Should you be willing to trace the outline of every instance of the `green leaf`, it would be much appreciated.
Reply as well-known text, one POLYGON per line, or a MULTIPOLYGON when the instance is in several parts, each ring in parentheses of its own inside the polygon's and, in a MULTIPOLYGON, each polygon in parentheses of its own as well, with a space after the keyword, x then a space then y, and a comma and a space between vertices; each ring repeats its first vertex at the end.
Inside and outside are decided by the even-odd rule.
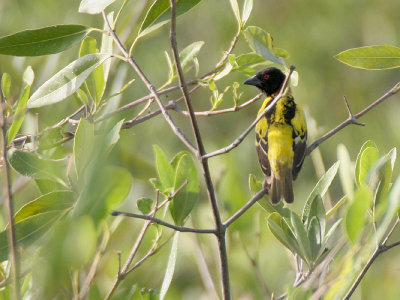
POLYGON ((14 222, 17 223, 22 221, 28 218, 41 213, 45 213, 53 211, 59 211, 61 212, 72 207, 74 202, 74 193, 71 191, 56 191, 41 196, 29 202, 19 209, 16 213, 14 217, 14 222))
POLYGON ((34 72, 31 66, 28 66, 25 70, 23 74, 23 81, 29 86, 31 86, 33 84, 34 78, 34 72))
POLYGON ((265 62, 265 59, 260 55, 256 53, 248 53, 246 54, 240 55, 236 57, 236 62, 239 67, 246 67, 261 63, 265 62))
POLYGON ((3 95, 6 100, 10 99, 11 80, 11 78, 9 74, 7 73, 3 73, 1 79, 1 87, 3 94, 3 95))
MULTIPOLYGON (((99 106, 101 99, 105 90, 105 85, 104 76, 103 65, 99 65, 98 67, 93 70, 93 71, 88 77, 85 82, 88 90, 97 108, 99 106)), ((81 44, 80 53, 79 51, 79 56, 82 57, 89 54, 94 54, 99 52, 96 39, 90 37, 86 37, 81 44)))
POLYGON ((193 160, 189 154, 182 156, 177 165, 175 174, 174 187, 174 191, 177 191, 187 180, 187 183, 176 195, 171 201, 169 207, 171 215, 176 225, 183 225, 187 217, 191 212, 199 197, 199 183, 197 171, 196 167, 193 160))
POLYGON ((193 42, 193 43, 186 47, 179 53, 179 57, 181 62, 182 69, 185 69, 189 64, 198 54, 205 42, 203 41, 196 41, 198 42, 193 42))
MULTIPOLYGON (((23 220, 15 224, 16 241, 19 247, 26 247, 30 245, 34 242, 48 230, 51 228, 51 224, 55 222, 60 216, 60 211, 50 211, 49 212, 37 214, 23 220)), ((9 252, 8 245, 8 228, 0 233, 0 262, 7 260, 9 252)))
MULTIPOLYGON (((150 288, 141 288, 140 292, 141 300, 158 300, 160 299, 159 294, 160 296, 160 291, 159 293, 156 289, 150 288)), ((132 299, 134 299, 133 297, 132 299)))
POLYGON ((380 242, 384 235, 388 229, 396 213, 399 214, 400 204, 400 177, 399 175, 394 183, 390 191, 389 196, 389 203, 384 216, 380 224, 378 225, 377 230, 375 236, 375 240, 379 242, 380 242))
POLYGON ((285 66, 284 61, 276 56, 273 52, 273 48, 272 39, 271 35, 260 28, 255 26, 248 26, 244 31, 244 35, 247 42, 250 48, 254 51, 258 53, 262 56, 267 60, 281 65, 285 66))
POLYGON ((339 225, 341 223, 342 219, 338 219, 330 228, 326 234, 325 233, 324 239, 322 244, 325 248, 325 246, 329 241, 331 237, 332 237, 334 232, 339 225))
POLYGON ((391 182, 392 172, 397 152, 395 147, 386 154, 377 160, 372 166, 365 177, 365 181, 368 183, 375 195, 375 201, 378 201, 381 197, 386 195, 390 188, 391 182))
POLYGON ((310 221, 309 223, 308 230, 308 238, 311 250, 311 260, 314 262, 319 257, 321 249, 322 238, 321 227, 319 221, 317 217, 313 217, 310 221))
POLYGON ((122 119, 114 125, 111 129, 107 129, 106 131, 107 133, 104 139, 105 139, 105 142, 103 146, 106 150, 107 153, 110 153, 114 146, 116 145, 120 138, 120 132, 122 127, 124 123, 124 119, 122 119))
POLYGON ((363 184, 368 183, 366 180, 369 172, 371 168, 379 158, 379 152, 377 148, 373 147, 366 147, 361 154, 359 164, 358 161, 359 167, 358 171, 359 173, 358 175, 360 186, 363 184))
POLYGON ((172 167, 167 158, 165 154, 162 150, 158 145, 154 145, 153 147, 155 154, 156 160, 157 170, 159 177, 160 180, 162 184, 162 188, 161 191, 163 192, 169 188, 172 188, 174 185, 175 171, 172 167))
MULTIPOLYGON (((159 28, 169 22, 171 17, 170 16, 171 13, 170 8, 170 0, 156 0, 152 5, 148 11, 146 15, 139 31, 139 37, 147 34, 159 28)), ((200 0, 178 0, 176 6, 176 15, 177 17, 187 12, 202 1, 200 0)))
POLYGON ((239 8, 237 1, 238 0, 230 0, 230 4, 233 11, 236 19, 239 25, 240 28, 242 22, 241 20, 241 16, 239 8))
MULTIPOLYGON (((275 55, 281 58, 289 58, 289 52, 284 49, 278 48, 274 48, 273 51, 275 55)), ((293 74, 292 75, 293 77, 293 74)))
POLYGON ((295 237, 293 233, 286 222, 279 213, 275 212, 269 215, 267 220, 269 229, 278 240, 280 242, 288 249, 294 254, 298 253, 297 254, 304 259, 304 253, 300 249, 295 237))
POLYGON ((310 194, 307 200, 303 210, 302 216, 302 220, 306 220, 308 215, 310 215, 310 211, 311 205, 317 195, 318 195, 322 198, 331 184, 338 170, 339 166, 339 162, 336 162, 324 175, 318 182, 310 194))
POLYGON ((309 262, 312 256, 311 253, 310 243, 308 239, 308 237, 303 224, 300 218, 296 213, 292 212, 291 215, 291 222, 295 232, 295 236, 298 243, 301 249, 305 256, 307 262, 309 262))
POLYGON ((152 208, 153 200, 148 198, 141 198, 137 200, 137 206, 141 213, 145 215, 149 214, 151 212, 152 208))
POLYGON ((373 141, 369 140, 362 145, 362 146, 357 156, 355 171, 355 175, 356 185, 359 186, 361 185, 362 181, 360 181, 361 163, 361 156, 363 152, 366 148, 371 147, 375 148, 377 151, 377 147, 376 145, 373 141))
POLYGON ((123 202, 129 194, 131 189, 133 180, 131 174, 125 168, 110 166, 102 167, 96 166, 98 167, 93 169, 88 179, 83 184, 83 189, 73 210, 73 217, 78 218, 84 215, 88 215, 92 217, 96 224, 108 216, 112 209, 123 202))
POLYGON ((9 145, 19 131, 23 122, 25 115, 26 111, 26 107, 30 92, 30 90, 31 86, 29 85, 25 87, 20 99, 19 99, 17 108, 15 112, 15 115, 14 120, 10 127, 8 131, 7 138, 7 142, 9 145))
POLYGON ((160 300, 164 299, 167 292, 172 281, 172 280, 174 273, 176 262, 178 249, 179 233, 180 232, 175 232, 172 243, 171 250, 168 260, 168 263, 163 281, 160 293, 160 300))
POLYGON ((28 101, 28 108, 34 108, 59 102, 63 100, 74 93, 83 83, 90 74, 95 69, 111 56, 108 54, 101 54, 90 54, 80 58, 70 64, 56 74, 42 85, 31 97, 28 101))
POLYGON ((19 56, 36 56, 47 55, 61 52, 67 49, 76 43, 80 42, 89 32, 91 28, 81 25, 57 25, 31 30, 26 30, 7 36, 0 38, 0 54, 19 56))
POLYGON ((32 153, 13 149, 9 151, 9 161, 12 167, 19 173, 26 176, 36 179, 46 179, 59 182, 65 185, 67 179, 64 173, 65 165, 64 161, 56 160, 52 160, 40 158, 37 154, 32 153))
POLYGON ((114 2, 116 1, 114 0, 82 0, 79 7, 79 11, 80 13, 97 14, 101 13, 105 8, 114 2))
POLYGON ((372 200, 372 193, 368 186, 365 185, 358 188, 355 193, 353 202, 350 205, 346 213, 345 218, 344 227, 345 225, 345 231, 349 240, 353 243, 357 241, 360 235, 363 230, 366 219, 366 214, 371 204, 372 200))
POLYGON ((352 170, 352 164, 350 158, 350 156, 347 149, 343 144, 339 144, 337 150, 337 155, 340 162, 339 173, 341 181, 342 187, 346 195, 351 199, 353 199, 354 193, 354 189, 353 178, 354 178, 352 170))
POLYGON ((83 175, 88 168, 89 164, 93 161, 93 151, 95 151, 95 146, 94 125, 85 119, 81 119, 76 130, 73 149, 75 164, 76 171, 79 179, 83 175))
POLYGON ((320 230, 323 235, 325 232, 326 218, 326 214, 323 202, 321 197, 318 193, 311 203, 307 215, 302 215, 302 219, 306 227, 309 225, 312 218, 315 217, 317 218, 319 223, 321 227, 320 230))
POLYGON ((250 16, 251 12, 253 8, 253 0, 245 0, 244 2, 242 16, 242 26, 245 25, 245 24, 250 16))
POLYGON ((400 48, 395 46, 387 45, 378 45, 374 46, 368 46, 356 48, 349 49, 341 52, 334 57, 343 63, 356 68, 375 70, 387 69, 396 68, 400 67, 400 48))

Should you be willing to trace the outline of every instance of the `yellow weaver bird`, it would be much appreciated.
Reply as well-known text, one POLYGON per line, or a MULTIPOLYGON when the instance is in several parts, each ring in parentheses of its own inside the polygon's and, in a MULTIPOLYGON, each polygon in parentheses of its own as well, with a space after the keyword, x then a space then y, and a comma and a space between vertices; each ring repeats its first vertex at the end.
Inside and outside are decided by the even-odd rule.
MULTIPOLYGON (((259 162, 262 170, 266 177, 264 184, 264 188, 269 195, 272 203, 275 204, 279 203, 282 198, 288 203, 292 203, 294 199, 292 181, 295 180, 302 166, 305 156, 307 133, 307 127, 306 122, 302 108, 296 104, 289 88, 277 102, 256 125, 256 145, 259 162)), ((263 111, 273 100, 279 92, 285 79, 285 75, 278 68, 268 68, 259 72, 254 76, 246 80, 244 84, 252 85, 256 87, 266 94, 266 98, 263 103, 258 113, 259 116, 263 111)))

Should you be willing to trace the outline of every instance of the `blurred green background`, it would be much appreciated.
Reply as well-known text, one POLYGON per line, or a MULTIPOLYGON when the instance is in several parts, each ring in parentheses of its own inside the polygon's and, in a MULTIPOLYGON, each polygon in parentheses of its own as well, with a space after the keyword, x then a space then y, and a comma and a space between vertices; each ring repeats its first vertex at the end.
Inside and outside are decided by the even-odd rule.
MULTIPOLYGON (((375 0, 303 1, 255 0, 252 14, 247 24, 261 27, 273 36, 275 47, 286 49, 291 54, 286 63, 295 65, 300 77, 299 84, 293 91, 296 101, 304 107, 308 116, 310 130, 309 143, 348 117, 342 97, 346 95, 355 114, 386 92, 400 79, 399 70, 369 71, 351 68, 334 59, 334 55, 349 48, 380 44, 399 46, 400 26, 400 2, 395 0, 379 1, 375 0), (317 126, 311 126, 313 118, 317 126)), ((294 281, 290 257, 267 229, 264 211, 257 205, 252 208, 229 230, 228 246, 232 289, 235 299, 261 299, 263 294, 240 239, 251 254, 258 249, 260 269, 269 289, 279 295, 294 281), (257 241, 258 231, 260 236, 260 247, 257 241)), ((155 196, 148 179, 156 176, 152 144, 159 144, 171 159, 179 151, 185 150, 184 146, 174 135, 162 117, 159 116, 120 133, 122 138, 110 156, 110 163, 127 167, 134 177, 133 191, 120 210, 137 211, 135 199, 155 196)), ((205 74, 214 68, 236 32, 237 26, 228 0, 203 0, 198 6, 177 20, 178 43, 180 50, 195 41, 204 41, 205 45, 199 54, 200 74, 205 74)), ((345 144, 354 162, 362 143, 368 139, 374 140, 383 154, 400 143, 399 96, 393 96, 361 119, 367 126, 350 126, 322 144, 320 149, 327 168, 337 160, 336 150, 338 144, 345 144)), ((102 28, 102 17, 77 13, 80 1, 53 1, 1 0, 0 5, 0 37, 25 29, 31 29, 57 24, 82 24, 102 28)), ((240 146, 228 154, 210 159, 210 166, 216 187, 224 220, 243 205, 251 196, 248 186, 249 173, 262 177, 256 157, 253 133, 240 146)), ((181 234, 179 255, 174 278, 166 299, 210 299, 201 281, 195 257, 196 241, 200 243, 215 282, 219 275, 215 267, 218 260, 215 239, 211 237, 181 234)), ((400 299, 398 281, 400 274, 400 251, 396 248, 377 259, 353 299, 400 299)), ((79 45, 65 52, 45 57, 27 58, 0 56, 0 70, 12 76, 12 93, 16 99, 20 93, 22 72, 28 65, 32 66, 36 76, 33 90, 77 57, 79 45)), ((228 144, 244 130, 256 116, 259 102, 238 112, 210 117, 198 117, 207 152, 218 149, 228 144)), ((169 51, 169 25, 164 27, 138 41, 133 56, 156 87, 162 84, 168 79, 168 67, 163 51, 169 51)), ((101 263, 95 282, 100 296, 107 292, 117 270, 117 251, 121 251, 124 260, 143 222, 129 219, 124 221, 113 236, 101 263)), ((118 291, 121 298, 135 283, 139 288, 144 287, 160 289, 169 252, 167 246, 124 280, 118 291)), ((33 134, 36 112, 38 116, 40 129, 55 123, 76 110, 81 104, 71 96, 67 101, 31 112, 24 123, 23 132, 33 134)), ((116 32, 130 43, 140 24, 137 15, 153 1, 138 0, 129 1, 116 32)), ((318 180, 309 156, 305 161, 303 170, 295 184, 295 207, 300 211, 308 194, 318 180)), ((106 93, 110 94, 136 76, 130 68, 114 60, 106 93)), ((193 223, 200 228, 210 228, 213 223, 210 208, 204 192, 192 216, 193 223)), ((127 103, 148 94, 146 87, 138 80, 122 95, 121 103, 127 103)), ((209 89, 204 88, 191 95, 195 110, 208 110, 211 106, 209 89)), ((16 209, 40 193, 32 182, 15 194, 16 209)), ((247 77, 237 71, 217 84, 220 91, 233 82, 243 82, 247 77)), ((192 133, 188 119, 176 113, 171 114, 189 137, 192 133)), ((344 195, 339 180, 335 179, 330 194, 334 203, 344 195)), ((239 91, 243 93, 241 103, 258 93, 254 88, 242 86, 239 91)), ((233 53, 238 55, 250 51, 242 35, 233 53)), ((220 108, 233 106, 232 94, 228 91, 220 108)), ((72 143, 67 143, 54 157, 61 156, 71 151, 72 143)), ((125 111, 122 115, 127 119, 134 117, 141 107, 125 111)), ((177 92, 162 97, 167 102, 179 96, 177 92)), ((121 1, 116 1, 107 11, 118 10, 121 1)), ((152 234, 148 234, 146 243, 151 246, 152 234)), ((398 176, 399 164, 396 163, 394 178, 398 176)), ((194 79, 194 72, 189 72, 186 79, 194 79)), ((91 34, 100 39, 100 34, 91 34)), ((140 251, 145 254, 145 246, 140 251)))

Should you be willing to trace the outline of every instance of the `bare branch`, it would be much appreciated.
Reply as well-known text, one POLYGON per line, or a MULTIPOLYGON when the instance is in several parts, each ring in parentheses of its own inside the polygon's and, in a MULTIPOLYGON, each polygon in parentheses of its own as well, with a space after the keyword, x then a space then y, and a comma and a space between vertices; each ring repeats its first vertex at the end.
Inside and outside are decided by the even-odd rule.
POLYGON ((234 222, 242 215, 253 205, 265 195, 266 193, 264 189, 263 189, 258 192, 241 208, 233 215, 227 220, 223 223, 224 227, 227 228, 234 222))
POLYGON ((184 232, 201 233, 210 234, 214 234, 216 233, 215 229, 199 229, 180 226, 177 226, 169 223, 162 220, 149 215, 144 215, 132 213, 116 211, 112 211, 111 215, 116 216, 125 216, 140 219, 147 220, 172 229, 177 231, 184 232))
MULTIPOLYGON (((194 112, 196 116, 209 116, 223 114, 232 112, 236 112, 253 103, 258 100, 262 97, 262 94, 261 93, 251 99, 240 105, 225 109, 218 110, 212 111, 208 111, 194 112)), ((177 108, 175 108, 175 110, 185 115, 189 115, 190 114, 186 111, 183 111, 177 108)))
POLYGON ((349 300, 352 295, 369 269, 378 256, 383 253, 390 249, 399 245, 400 245, 400 241, 394 243, 390 245, 386 245, 387 242, 389 238, 392 234, 399 223, 399 218, 397 218, 396 221, 384 239, 375 249, 373 253, 368 260, 366 264, 361 271, 353 284, 347 292, 343 300, 349 300))
POLYGON ((4 108, 5 101, 3 97, 3 92, 0 85, 0 117, 2 153, 2 157, 4 170, 5 200, 7 208, 7 213, 9 225, 8 226, 8 240, 9 256, 11 263, 12 276, 13 282, 13 286, 12 291, 14 299, 20 299, 19 280, 19 263, 16 238, 15 231, 13 203, 13 197, 11 187, 11 181, 9 163, 7 159, 7 124, 3 108, 4 108))
POLYGON ((188 89, 184 77, 180 61, 176 38, 176 0, 170 0, 171 10, 170 42, 173 53, 174 61, 177 71, 180 85, 187 109, 189 113, 192 127, 197 145, 198 150, 196 154, 200 160, 206 185, 208 198, 211 205, 216 228, 215 233, 218 241, 220 262, 223 293, 223 297, 227 300, 231 299, 231 297, 227 252, 226 248, 225 237, 226 230, 222 223, 217 201, 208 164, 208 160, 204 157, 205 151, 200 132, 196 119, 189 95, 188 89))
POLYGON ((148 79, 136 62, 132 57, 130 57, 128 52, 118 37, 115 32, 111 27, 105 12, 104 9, 102 12, 103 18, 113 39, 125 57, 127 61, 133 68, 152 94, 160 108, 164 117, 176 135, 192 152, 196 153, 197 150, 192 144, 185 136, 182 131, 175 123, 165 108, 159 95, 154 86, 148 79))
POLYGON ((347 126, 351 124, 362 125, 362 123, 357 122, 358 119, 374 108, 379 104, 398 92, 400 88, 400 83, 398 83, 394 86, 387 92, 364 109, 358 113, 354 115, 352 114, 347 102, 347 99, 345 98, 346 105, 348 109, 350 115, 346 120, 324 135, 320 138, 315 141, 308 147, 306 151, 306 155, 308 155, 323 142, 347 126))
POLYGON ((288 84, 289 80, 290 77, 295 68, 294 66, 291 66, 289 73, 285 79, 285 80, 280 90, 280 91, 271 103, 264 110, 251 124, 244 132, 229 145, 223 148, 207 154, 203 155, 203 158, 209 158, 226 153, 227 153, 238 146, 245 138, 251 131, 256 125, 265 115, 275 104, 275 103, 281 99, 286 88, 288 84))

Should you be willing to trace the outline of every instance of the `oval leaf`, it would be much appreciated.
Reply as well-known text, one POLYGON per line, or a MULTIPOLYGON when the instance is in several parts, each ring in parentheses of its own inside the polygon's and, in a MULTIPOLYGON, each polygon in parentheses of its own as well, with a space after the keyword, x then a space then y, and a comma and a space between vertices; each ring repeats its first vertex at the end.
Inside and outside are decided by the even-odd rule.
POLYGON ((184 69, 197 55, 201 49, 204 44, 204 41, 198 41, 191 44, 182 50, 179 54, 179 55, 181 62, 182 69, 184 69))
POLYGON ((375 70, 396 68, 400 67, 400 48, 394 46, 388 45, 377 45, 375 46, 369 46, 349 49, 342 52, 334 57, 343 63, 356 68, 375 70))
POLYGON ((261 55, 267 60, 281 65, 285 66, 285 62, 274 54, 274 53, 271 35, 260 28, 255 26, 248 26, 244 31, 245 38, 250 48, 261 55))
POLYGON ((0 38, 0 54, 19 56, 36 56, 47 55, 61 52, 67 49, 76 43, 80 42, 89 32, 91 28, 83 25, 57 25, 53 26, 31 30, 26 30, 7 36, 0 38))
POLYGON ((372 201, 372 193, 368 186, 362 186, 355 192, 354 201, 350 205, 347 211, 344 224, 346 233, 349 240, 353 243, 355 243, 359 237, 363 229, 366 220, 365 216, 372 201))
MULTIPOLYGON (((37 214, 31 217, 25 219, 15 224, 15 228, 16 238, 18 246, 28 246, 38 239, 41 236, 50 228, 52 223, 57 220, 60 215, 60 212, 49 211, 45 213, 37 214)), ((7 260, 9 252, 8 245, 8 228, 0 233, 0 262, 7 260)))
MULTIPOLYGON (((95 103, 97 108, 99 105, 105 89, 105 84, 103 66, 102 64, 95 69, 93 71, 88 77, 85 82, 86 87, 95 103)), ((91 37, 86 37, 81 44, 79 56, 82 57, 89 54, 99 53, 99 49, 97 47, 97 40, 91 37)))
POLYGON ((28 101, 28 108, 33 108, 56 103, 61 101, 76 92, 93 70, 103 63, 111 55, 107 54, 90 54, 82 57, 71 63, 52 77, 39 88, 31 97, 28 101))
POLYGON ((320 195, 322 198, 331 184, 338 170, 339 166, 339 162, 336 162, 324 175, 318 182, 310 194, 307 200, 303 210, 302 216, 302 220, 305 221, 310 214, 311 205, 317 195, 320 195))
POLYGON ((115 1, 116 0, 82 0, 80 4, 79 9, 78 11, 82 13, 95 14, 101 13, 105 8, 115 1))
POLYGON ((160 300, 164 299, 167 292, 172 281, 173 275, 174 273, 177 256, 178 248, 179 232, 175 232, 172 243, 171 250, 168 260, 168 263, 165 274, 160 293, 160 300))
POLYGON ((189 215, 197 201, 199 196, 199 182, 196 167, 193 160, 189 154, 182 156, 177 165, 176 170, 174 184, 174 190, 177 191, 187 180, 187 183, 176 195, 171 201, 169 208, 175 224, 182 225, 188 215, 189 215))
POLYGON ((65 168, 65 164, 63 161, 55 160, 44 159, 33 153, 23 151, 15 150, 11 150, 9 153, 9 161, 12 167, 18 172, 23 175, 36 179, 45 179, 62 183, 66 182, 66 176, 64 173, 65 168))
MULTIPOLYGON (((170 13, 171 15, 170 6, 170 0, 156 0, 152 5, 148 11, 146 15, 139 31, 140 32, 139 36, 143 36, 157 29, 165 24, 170 21, 170 13)), ((176 16, 182 15, 191 9, 196 5, 202 1, 200 0, 181 0, 177 1, 176 8, 176 16)))
POLYGON ((56 191, 41 196, 38 198, 25 204, 22 208, 18 210, 14 217, 14 222, 18 223, 19 222, 32 216, 42 213, 53 211, 62 211, 66 209, 71 208, 74 202, 74 193, 71 191, 56 191))

